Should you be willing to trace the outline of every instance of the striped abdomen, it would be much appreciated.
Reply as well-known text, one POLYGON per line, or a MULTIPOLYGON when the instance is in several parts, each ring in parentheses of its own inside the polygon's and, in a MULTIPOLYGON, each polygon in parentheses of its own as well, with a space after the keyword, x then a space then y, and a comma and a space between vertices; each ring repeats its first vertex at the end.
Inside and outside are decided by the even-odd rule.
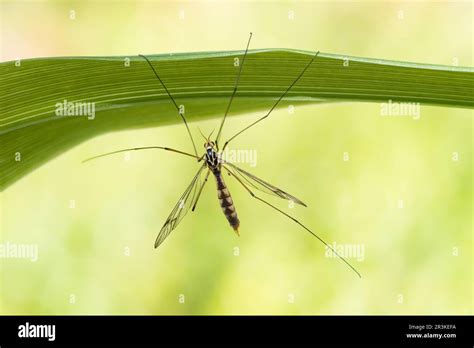
POLYGON ((224 182, 220 171, 214 173, 217 184, 217 190, 218 196, 222 210, 228 221, 231 226, 237 234, 239 233, 238 229, 240 224, 230 193, 226 186, 224 182))

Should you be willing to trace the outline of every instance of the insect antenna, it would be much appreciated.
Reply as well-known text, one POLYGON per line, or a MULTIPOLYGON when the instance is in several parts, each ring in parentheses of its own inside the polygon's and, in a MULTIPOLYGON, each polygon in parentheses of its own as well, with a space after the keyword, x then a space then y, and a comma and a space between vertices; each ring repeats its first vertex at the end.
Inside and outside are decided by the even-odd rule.
POLYGON ((210 140, 210 139, 215 129, 213 129, 209 135, 207 139, 209 142, 210 140))
POLYGON ((204 135, 199 126, 197 127, 201 135, 204 139, 205 140, 207 141, 207 139, 204 135))
POLYGON ((213 129, 208 137, 205 136, 199 127, 197 127, 199 131, 202 136, 206 141, 206 142, 210 142, 210 138, 212 135, 215 129, 213 129))
POLYGON ((162 80, 159 76, 156 70, 149 59, 146 56, 142 55, 138 55, 141 57, 145 59, 152 70, 153 70, 154 74, 161 84, 165 90, 167 94, 173 103, 182 119, 185 125, 190 138, 193 146, 196 157, 198 158, 197 150, 191 133, 185 117, 183 112, 181 112, 181 111, 177 104, 175 100, 162 80))

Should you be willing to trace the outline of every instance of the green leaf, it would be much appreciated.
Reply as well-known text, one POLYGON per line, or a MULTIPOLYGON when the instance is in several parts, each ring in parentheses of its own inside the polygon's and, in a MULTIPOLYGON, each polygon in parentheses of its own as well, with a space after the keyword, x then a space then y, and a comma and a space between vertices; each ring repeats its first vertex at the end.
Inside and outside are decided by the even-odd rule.
MULTIPOLYGON (((161 85, 142 57, 69 57, 65 58, 43 58, 1 63, 0 124, 0 189, 4 189, 20 178, 59 154, 92 137, 112 131, 178 123, 180 118, 161 85), (56 116, 57 104, 65 101, 95 103, 95 118, 90 120, 86 116, 56 116)), ((279 106, 336 101, 360 101, 381 102, 389 100, 455 107, 473 108, 474 104, 474 69, 470 68, 427 65, 342 56, 320 53, 302 79, 298 82, 279 106)), ((212 117, 222 117, 233 88, 238 69, 234 64, 234 58, 242 57, 243 51, 155 55, 149 57, 178 103, 185 105, 186 115, 190 122, 212 117)), ((315 53, 292 50, 250 50, 230 116, 257 110, 267 110, 296 77, 315 53)))

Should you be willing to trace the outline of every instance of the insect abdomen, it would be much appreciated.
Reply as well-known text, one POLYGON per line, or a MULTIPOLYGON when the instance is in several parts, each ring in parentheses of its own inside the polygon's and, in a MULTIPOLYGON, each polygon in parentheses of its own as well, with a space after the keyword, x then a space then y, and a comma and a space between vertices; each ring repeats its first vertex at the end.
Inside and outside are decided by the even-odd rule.
POLYGON ((231 226, 237 234, 239 233, 238 229, 240 224, 231 195, 224 182, 220 172, 214 173, 216 178, 218 198, 223 212, 231 226))

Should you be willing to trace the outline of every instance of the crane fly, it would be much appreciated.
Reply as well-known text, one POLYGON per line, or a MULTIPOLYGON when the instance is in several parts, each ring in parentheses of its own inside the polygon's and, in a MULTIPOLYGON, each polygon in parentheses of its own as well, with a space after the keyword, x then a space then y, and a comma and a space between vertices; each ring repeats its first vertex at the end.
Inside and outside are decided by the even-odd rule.
POLYGON ((207 138, 201 133, 205 140, 204 146, 205 152, 199 157, 194 140, 182 110, 178 105, 149 59, 143 55, 138 55, 146 61, 154 75, 160 83, 179 115, 185 126, 191 141, 194 152, 192 153, 161 146, 154 146, 130 148, 106 153, 86 159, 84 162, 123 152, 152 149, 159 149, 176 153, 194 158, 200 165, 199 169, 171 212, 157 236, 155 243, 155 249, 161 244, 178 225, 190 209, 195 210, 201 194, 208 180, 210 173, 214 176, 217 187, 217 196, 222 210, 232 229, 239 235, 240 221, 229 190, 224 180, 223 171, 233 178, 254 198, 289 218, 316 238, 328 248, 360 277, 360 273, 343 257, 319 236, 292 216, 255 194, 254 190, 259 191, 293 202, 302 206, 307 206, 301 200, 227 161, 223 159, 221 155, 229 143, 238 136, 263 120, 267 118, 304 74, 318 55, 319 51, 315 53, 296 78, 280 96, 267 113, 238 132, 228 139, 220 150, 219 142, 226 119, 237 91, 241 75, 252 36, 251 32, 246 47, 237 75, 234 87, 221 122, 215 139, 211 140, 212 132, 207 138))

